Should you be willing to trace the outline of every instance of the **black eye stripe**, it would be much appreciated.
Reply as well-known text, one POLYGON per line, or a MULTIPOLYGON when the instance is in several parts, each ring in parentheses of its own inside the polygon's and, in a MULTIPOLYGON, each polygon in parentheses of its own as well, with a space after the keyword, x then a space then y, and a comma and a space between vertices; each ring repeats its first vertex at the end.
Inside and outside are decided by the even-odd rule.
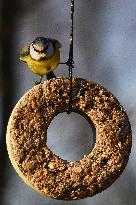
POLYGON ((32 43, 32 46, 34 50, 34 51, 39 52, 34 46, 32 43))
POLYGON ((49 45, 45 46, 47 47, 45 48, 41 51, 37 50, 32 43, 32 46, 34 50, 35 51, 39 53, 43 53, 47 50, 49 45))

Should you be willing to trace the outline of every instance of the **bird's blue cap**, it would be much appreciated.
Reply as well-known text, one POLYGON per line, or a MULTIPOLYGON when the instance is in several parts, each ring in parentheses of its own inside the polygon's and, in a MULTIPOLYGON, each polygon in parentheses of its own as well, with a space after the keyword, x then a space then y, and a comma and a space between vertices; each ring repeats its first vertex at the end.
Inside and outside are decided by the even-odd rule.
POLYGON ((36 44, 41 43, 45 45, 48 44, 48 39, 43 37, 38 37, 31 43, 36 44))

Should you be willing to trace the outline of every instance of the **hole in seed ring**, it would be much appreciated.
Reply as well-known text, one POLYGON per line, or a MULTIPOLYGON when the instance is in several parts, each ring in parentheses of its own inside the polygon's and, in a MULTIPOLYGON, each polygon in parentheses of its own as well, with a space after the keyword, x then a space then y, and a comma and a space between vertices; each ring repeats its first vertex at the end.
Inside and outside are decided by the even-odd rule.
POLYGON ((95 127, 90 119, 84 114, 82 112, 78 113, 73 112, 69 115, 65 112, 58 114, 52 121, 49 126, 47 132, 47 145, 52 151, 54 153, 62 159, 69 161, 67 162, 78 161, 84 157, 82 156, 89 154, 92 150, 95 144, 96 138, 96 132, 95 127))

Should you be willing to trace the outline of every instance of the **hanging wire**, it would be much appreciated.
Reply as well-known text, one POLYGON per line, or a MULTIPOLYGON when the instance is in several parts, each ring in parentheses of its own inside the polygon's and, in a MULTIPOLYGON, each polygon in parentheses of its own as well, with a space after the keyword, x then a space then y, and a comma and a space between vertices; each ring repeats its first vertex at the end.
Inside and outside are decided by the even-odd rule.
POLYGON ((69 115, 72 111, 72 78, 73 70, 72 70, 74 67, 73 52, 73 38, 74 22, 74 0, 71 0, 71 27, 70 40, 70 44, 69 57, 66 63, 65 63, 69 68, 69 74, 70 84, 69 99, 69 107, 67 112, 69 115))
POLYGON ((73 54, 73 40, 74 24, 74 0, 71 0, 71 28, 70 39, 70 43, 69 56, 68 60, 64 63, 60 63, 60 64, 64 64, 68 66, 69 68, 69 74, 70 84, 69 99, 69 106, 67 112, 69 115, 72 111, 72 77, 74 65, 73 54))

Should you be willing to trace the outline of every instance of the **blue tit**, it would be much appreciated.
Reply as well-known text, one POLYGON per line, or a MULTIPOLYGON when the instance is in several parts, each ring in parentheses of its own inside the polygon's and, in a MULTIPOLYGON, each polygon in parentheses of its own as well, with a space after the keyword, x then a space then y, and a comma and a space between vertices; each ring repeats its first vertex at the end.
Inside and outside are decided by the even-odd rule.
POLYGON ((41 37, 37 37, 31 44, 29 44, 22 48, 21 52, 20 53, 20 60, 26 62, 27 64, 29 69, 34 73, 40 76, 41 77, 40 82, 41 82, 44 75, 45 75, 50 78, 55 76, 53 72, 51 71, 55 70, 60 62, 60 48, 62 47, 59 41, 53 39, 41 37))

